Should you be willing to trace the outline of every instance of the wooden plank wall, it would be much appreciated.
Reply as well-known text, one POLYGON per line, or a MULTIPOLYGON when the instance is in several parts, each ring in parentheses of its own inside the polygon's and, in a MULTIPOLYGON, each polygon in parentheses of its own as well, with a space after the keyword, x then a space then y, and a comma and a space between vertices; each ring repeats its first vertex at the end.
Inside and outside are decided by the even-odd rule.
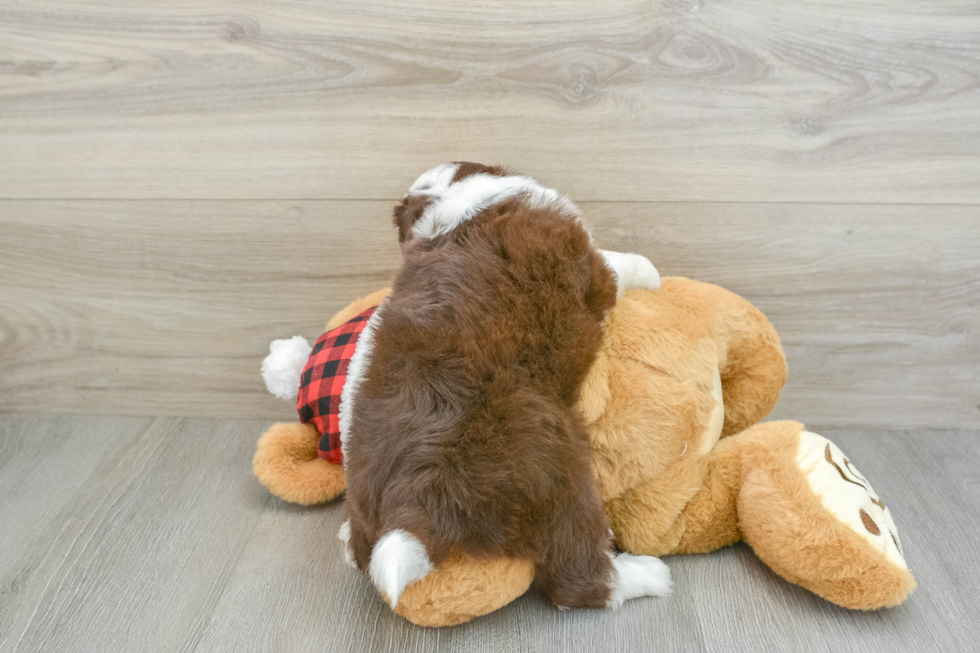
POLYGON ((667 274, 681 274, 725 285, 765 309, 784 337, 792 376, 776 414, 824 427, 980 427, 980 10, 968 0, 815 0, 803 4, 750 0, 690 0, 528 3, 235 1, 149 5, 118 0, 36 0, 28 5, 0 1, 0 411, 291 418, 294 411, 266 395, 256 369, 271 339, 299 333, 315 338, 325 318, 353 297, 385 285, 398 265, 398 250, 389 227, 390 207, 419 172, 446 159, 504 162, 579 200, 602 246, 644 252, 667 274))

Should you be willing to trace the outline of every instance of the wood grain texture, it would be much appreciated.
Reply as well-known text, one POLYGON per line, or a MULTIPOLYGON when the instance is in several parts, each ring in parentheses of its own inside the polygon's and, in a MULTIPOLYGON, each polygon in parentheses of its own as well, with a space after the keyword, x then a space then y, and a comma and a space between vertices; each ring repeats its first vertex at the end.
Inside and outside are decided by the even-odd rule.
POLYGON ((766 651, 972 651, 978 636, 980 565, 974 526, 980 518, 980 431, 825 431, 861 469, 891 508, 920 587, 900 608, 868 613, 846 611, 778 578, 743 545, 706 555, 668 557, 676 586, 673 597, 632 601, 615 613, 584 610, 560 613, 534 590, 505 608, 469 624, 442 630, 419 629, 390 612, 364 577, 344 565, 335 535, 344 516, 340 504, 301 509, 270 498, 250 475, 251 448, 266 422, 203 419, 0 416, 0 594, 0 653, 83 651, 279 651, 369 652, 405 651, 624 652, 657 650, 730 653, 766 651))
MULTIPOLYGON (((270 397, 257 371, 272 339, 300 334, 315 340, 327 318, 351 300, 388 284, 400 261, 390 222, 391 202, 7 201, 0 205, 0 411, 150 415, 187 415, 295 419, 294 407, 270 397)), ((713 204, 585 203, 581 205, 600 246, 649 255, 663 274, 683 275, 718 284, 744 295, 767 313, 782 335, 792 371, 776 416, 803 420, 815 427, 916 426, 980 428, 980 207, 713 204)))
POLYGON ((618 200, 980 203, 980 14, 973 0, 815 0, 801 4, 760 0, 632 0, 508 3, 309 1, 218 0, 155 5, 117 0, 40 0, 0 5, 0 198, 275 198, 350 199, 398 197, 418 172, 450 158, 507 163, 586 200, 618 200))
POLYGON ((120 418, 84 419, 50 418, 0 419, 3 464, 0 468, 0 523, 15 534, 15 541, 4 550, 0 581, 0 651, 86 651, 193 650, 268 497, 256 493, 249 465, 257 424, 222 420, 139 420, 120 418), (75 468, 80 458, 86 476, 81 484, 67 479, 81 475, 75 468), (15 482, 29 471, 30 483, 15 482))
POLYGON ((3 202, 0 217, 0 392, 0 410, 150 415, 156 414, 296 418, 295 408, 268 395, 258 372, 271 340, 301 334, 315 340, 329 316, 354 299, 388 285, 400 260, 396 234, 391 233, 390 204, 351 202, 332 204, 310 202, 3 202))

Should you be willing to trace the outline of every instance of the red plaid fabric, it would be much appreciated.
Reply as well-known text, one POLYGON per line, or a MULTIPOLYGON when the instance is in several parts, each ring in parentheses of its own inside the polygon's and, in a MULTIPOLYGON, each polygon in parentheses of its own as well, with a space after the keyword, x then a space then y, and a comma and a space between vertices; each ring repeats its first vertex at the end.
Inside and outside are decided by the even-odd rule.
POLYGON ((349 363, 360 335, 376 308, 370 308, 338 327, 323 334, 317 341, 302 373, 297 406, 301 422, 305 423, 312 422, 321 436, 317 449, 320 457, 334 464, 343 464, 338 412, 343 386, 346 379, 349 363))

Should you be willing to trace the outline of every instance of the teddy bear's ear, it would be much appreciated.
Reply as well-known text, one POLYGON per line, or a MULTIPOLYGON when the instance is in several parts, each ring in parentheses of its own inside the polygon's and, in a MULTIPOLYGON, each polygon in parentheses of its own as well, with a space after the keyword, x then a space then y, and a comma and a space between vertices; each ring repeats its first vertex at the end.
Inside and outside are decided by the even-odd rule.
POLYGON ((424 195, 407 195, 399 205, 394 208, 393 217, 393 221, 399 232, 399 241, 402 245, 412 239, 412 228, 421 216, 431 200, 431 197, 424 195))

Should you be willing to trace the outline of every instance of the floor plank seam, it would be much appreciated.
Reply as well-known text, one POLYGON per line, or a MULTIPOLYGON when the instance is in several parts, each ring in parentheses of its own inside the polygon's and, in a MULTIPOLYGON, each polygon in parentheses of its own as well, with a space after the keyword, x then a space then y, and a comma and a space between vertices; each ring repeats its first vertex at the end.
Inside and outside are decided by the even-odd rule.
POLYGON ((270 493, 266 493, 261 509, 257 513, 247 538, 243 538, 242 543, 235 557, 235 563, 229 566, 228 571, 221 577, 222 588, 211 604, 207 620, 199 630, 193 643, 189 641, 185 653, 196 653, 212 625, 215 616, 223 598, 228 589, 229 582, 234 575, 258 527, 262 513, 268 510, 274 498, 270 493))

